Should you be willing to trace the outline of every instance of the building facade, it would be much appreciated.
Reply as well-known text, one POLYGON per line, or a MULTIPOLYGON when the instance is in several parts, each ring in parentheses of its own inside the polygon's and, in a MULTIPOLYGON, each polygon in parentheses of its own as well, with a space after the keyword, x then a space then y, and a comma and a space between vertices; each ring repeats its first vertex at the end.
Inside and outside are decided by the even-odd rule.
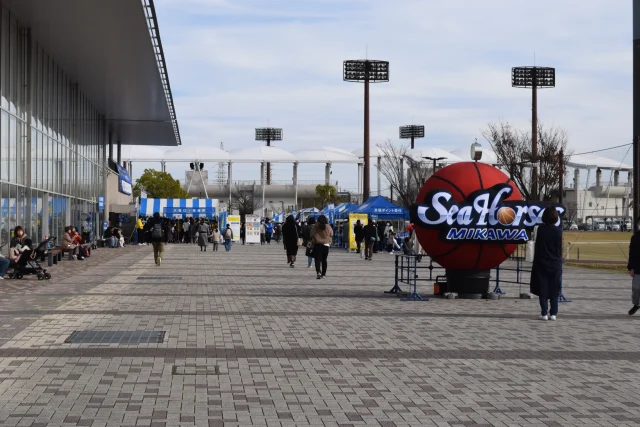
MULTIPOLYGON (((98 90, 83 82, 91 81, 90 76, 79 67, 74 67, 73 77, 35 34, 43 35, 47 31, 33 31, 40 19, 31 19, 32 2, 48 7, 47 3, 26 0, 19 2, 2 0, 0 14, 0 239, 5 253, 15 226, 22 226, 35 243, 47 236, 57 236, 61 240, 64 227, 70 225, 97 235, 101 234, 104 222, 108 217, 109 206, 104 202, 108 197, 109 177, 115 174, 116 163, 120 160, 113 155, 114 143, 118 150, 127 135, 110 116, 116 115, 104 107, 104 100, 95 95, 100 91, 115 90, 107 84, 98 90), (91 89, 92 95, 87 94, 85 87, 91 89)), ((144 2, 138 2, 139 25, 144 31, 150 55, 153 55, 151 39, 144 17, 144 2)), ((76 7, 78 3, 62 0, 55 5, 63 13, 76 7)), ((47 40, 48 46, 64 50, 64 40, 47 40)), ((77 58, 65 58, 67 64, 77 64, 84 60, 79 53, 77 58)), ((90 0, 82 6, 109 7, 90 0)), ((162 85, 158 84, 158 91, 166 102, 162 85)), ((110 7, 119 7, 122 2, 114 2, 110 7)), ((153 72, 159 74, 156 64, 153 72)), ((124 112, 124 118, 132 113, 124 112)))

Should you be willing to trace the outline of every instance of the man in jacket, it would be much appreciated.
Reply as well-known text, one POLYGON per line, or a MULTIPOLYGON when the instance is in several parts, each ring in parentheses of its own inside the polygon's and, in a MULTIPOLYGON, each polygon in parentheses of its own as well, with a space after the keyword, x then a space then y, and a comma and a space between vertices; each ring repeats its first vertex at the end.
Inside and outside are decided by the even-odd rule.
POLYGON ((136 228, 138 240, 138 244, 140 245, 144 245, 145 244, 144 239, 144 233, 143 231, 144 227, 141 216, 140 218, 139 216, 136 222, 136 228))
POLYGON ((233 237, 233 232, 228 223, 223 237, 224 239, 225 250, 230 252, 232 243, 233 237))
POLYGON ((361 247, 362 241, 364 238, 364 228, 362 225, 360 220, 357 220, 356 224, 354 226, 355 241, 357 246, 357 250, 356 253, 360 254, 361 252, 361 247))
POLYGON ((155 212, 152 219, 148 220, 145 229, 148 234, 148 238, 152 243, 154 254, 154 259, 157 266, 160 266, 164 253, 165 244, 168 242, 168 230, 166 225, 158 212, 155 212))
POLYGON ((377 233, 377 229, 375 225, 372 221, 369 221, 367 226, 364 227, 365 251, 365 260, 371 261, 372 259, 373 250, 375 245, 378 240, 377 233))
POLYGON ((632 279, 632 301, 633 305, 628 314, 631 315, 635 314, 640 308, 640 231, 637 231, 631 238, 629 250, 629 258, 627 268, 632 279))

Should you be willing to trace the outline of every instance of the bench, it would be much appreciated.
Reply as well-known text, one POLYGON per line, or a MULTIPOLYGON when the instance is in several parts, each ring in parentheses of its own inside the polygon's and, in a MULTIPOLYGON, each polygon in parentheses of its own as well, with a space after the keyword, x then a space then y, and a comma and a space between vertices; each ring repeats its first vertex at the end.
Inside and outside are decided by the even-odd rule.
POLYGON ((48 266, 58 265, 57 264, 62 258, 62 252, 63 252, 61 248, 57 247, 47 252, 48 260, 48 266))

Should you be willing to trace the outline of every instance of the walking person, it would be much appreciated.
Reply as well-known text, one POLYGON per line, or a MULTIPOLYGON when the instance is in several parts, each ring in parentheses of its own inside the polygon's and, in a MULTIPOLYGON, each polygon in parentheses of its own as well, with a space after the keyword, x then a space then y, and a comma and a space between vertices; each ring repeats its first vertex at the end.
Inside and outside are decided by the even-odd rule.
POLYGON ((559 217, 557 210, 553 207, 547 207, 544 211, 542 217, 543 224, 538 226, 536 235, 534 257, 531 275, 530 289, 531 293, 539 297, 541 312, 538 320, 556 320, 558 312, 558 299, 560 294, 562 277, 562 229, 556 225, 559 217))
POLYGON ((311 230, 315 222, 315 217, 309 217, 307 221, 303 224, 301 233, 303 240, 303 244, 305 247, 305 254, 307 257, 308 263, 307 268, 311 268, 312 264, 314 260, 313 251, 313 247, 314 245, 311 236, 311 230))
POLYGON ((311 237, 314 245, 313 250, 317 275, 317 279, 322 279, 326 277, 329 249, 333 239, 333 230, 328 224, 326 216, 320 215, 316 224, 314 224, 311 230, 311 237))
POLYGON ((138 245, 145 245, 144 238, 144 231, 143 233, 144 225, 142 219, 142 217, 138 217, 135 228, 137 233, 138 245))
POLYGON ((260 244, 263 245, 266 243, 266 226, 264 220, 260 222, 260 244))
POLYGON ((225 249, 226 251, 230 251, 231 249, 233 237, 233 232, 229 224, 227 224, 227 227, 224 233, 224 241, 225 249))
POLYGON ((289 215, 286 219, 285 223, 282 227, 282 234, 284 246, 287 256, 287 260, 291 268, 294 268, 297 254, 298 252, 299 239, 301 233, 299 228, 295 221, 293 215, 289 215))
POLYGON ((240 228, 240 238, 243 246, 244 244, 245 246, 246 238, 246 226, 244 222, 242 222, 240 228))
POLYGON ((205 222, 204 219, 201 219, 198 231, 198 243, 202 251, 207 251, 207 249, 210 233, 211 235, 211 229, 208 223, 205 222))
POLYGON ((364 238, 364 228, 360 220, 357 220, 355 225, 354 226, 354 230, 355 240, 357 248, 356 252, 357 254, 361 254, 361 248, 362 242, 364 238))
POLYGON ((632 278, 632 300, 633 306, 629 311, 628 315, 634 315, 640 308, 640 231, 634 233, 631 239, 629 249, 629 258, 627 268, 632 278))
POLYGON ((219 229, 217 225, 216 225, 213 231, 212 236, 213 247, 213 251, 218 251, 218 247, 221 240, 221 234, 219 229))
POLYGON ((273 228, 274 226, 272 221, 267 219, 266 224, 266 236, 265 234, 267 245, 270 245, 273 233, 273 228))
POLYGON ((378 239, 377 236, 377 229, 375 223, 370 220, 364 228, 365 253, 365 260, 371 261, 375 246, 378 239))
POLYGON ((157 266, 160 266, 164 253, 165 245, 168 240, 168 233, 167 226, 164 222, 159 213, 155 212, 152 219, 147 222, 145 228, 153 247, 154 255, 154 259, 157 266))
POLYGON ((184 221, 183 220, 183 225, 182 230, 183 228, 183 234, 182 236, 185 244, 187 244, 189 243, 190 235, 190 230, 189 232, 190 227, 190 223, 188 219, 184 221))
POLYGON ((192 222, 190 225, 191 243, 192 244, 196 244, 197 242, 197 237, 199 225, 197 219, 195 219, 191 218, 192 222))

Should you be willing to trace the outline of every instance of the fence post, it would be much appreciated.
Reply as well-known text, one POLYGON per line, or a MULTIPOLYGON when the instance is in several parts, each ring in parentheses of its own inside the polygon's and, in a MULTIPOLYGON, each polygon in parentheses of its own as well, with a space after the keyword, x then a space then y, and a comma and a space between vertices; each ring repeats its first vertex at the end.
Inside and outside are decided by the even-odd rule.
POLYGON ((396 255, 395 260, 395 281, 394 285, 391 290, 387 291, 384 291, 385 294, 397 294, 403 291, 401 289, 399 286, 399 270, 403 270, 402 263, 401 263, 400 267, 399 264, 398 260, 400 256, 401 255, 396 255))

